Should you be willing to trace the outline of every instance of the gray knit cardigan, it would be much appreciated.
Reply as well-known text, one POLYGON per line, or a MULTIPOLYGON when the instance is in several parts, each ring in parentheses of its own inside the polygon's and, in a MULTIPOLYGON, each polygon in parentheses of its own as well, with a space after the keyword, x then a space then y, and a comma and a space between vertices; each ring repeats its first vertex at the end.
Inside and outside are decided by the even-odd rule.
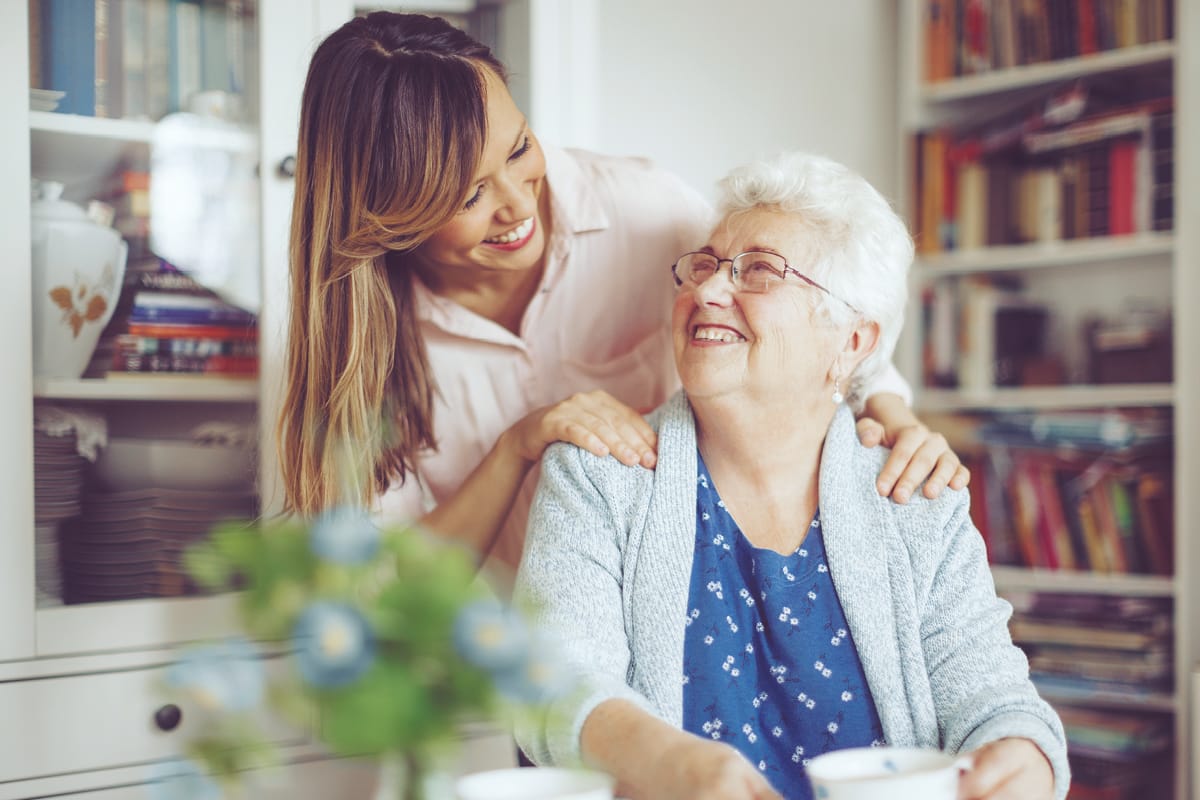
MULTIPOLYGON (((920 495, 900 506, 878 495, 874 484, 888 452, 883 448, 866 449, 859 443, 852 413, 843 405, 828 430, 821 458, 818 493, 828 564, 889 744, 932 747, 958 753, 1004 737, 1024 737, 1035 741, 1053 764, 1057 798, 1066 796, 1069 776, 1062 723, 1029 682, 1027 660, 1007 634, 1011 605, 996 596, 981 537, 968 516, 968 491, 945 491, 933 502, 920 495)), ((647 418, 658 433, 658 464, 655 470, 627 466, 562 443, 546 450, 515 590, 520 601, 529 603, 542 627, 560 642, 563 655, 582 678, 583 689, 558 702, 545 716, 518 723, 517 740, 538 764, 579 764, 579 734, 589 713, 604 700, 622 697, 677 727, 682 725, 684 635, 695 539, 697 467, 695 424, 687 398, 680 391, 647 418)))

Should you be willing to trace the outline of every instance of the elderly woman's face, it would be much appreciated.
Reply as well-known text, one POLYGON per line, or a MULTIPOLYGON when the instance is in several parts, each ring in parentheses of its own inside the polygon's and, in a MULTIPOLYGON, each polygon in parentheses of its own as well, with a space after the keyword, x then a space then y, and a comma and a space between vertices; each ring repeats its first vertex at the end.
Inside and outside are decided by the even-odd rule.
MULTIPOLYGON (((677 292, 672 318, 676 364, 684 388, 693 399, 731 397, 759 403, 777 401, 798 405, 824 397, 830 370, 849 332, 833 326, 817 308, 819 291, 790 274, 781 286, 766 294, 738 292, 731 281, 728 261, 717 273, 695 287, 686 283, 677 292)), ((794 269, 807 271, 812 233, 798 214, 773 210, 757 209, 724 218, 713 232, 705 249, 725 260, 747 251, 760 250, 781 254, 794 269)))

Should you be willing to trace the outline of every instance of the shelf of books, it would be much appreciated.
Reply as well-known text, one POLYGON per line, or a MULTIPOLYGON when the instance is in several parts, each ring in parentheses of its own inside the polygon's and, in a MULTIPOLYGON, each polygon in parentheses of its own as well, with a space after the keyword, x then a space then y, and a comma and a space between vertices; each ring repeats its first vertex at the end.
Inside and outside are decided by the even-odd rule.
POLYGON ((904 203, 918 249, 909 319, 909 367, 914 368, 917 410, 936 429, 944 431, 971 470, 972 517, 987 547, 997 591, 1014 605, 1011 634, 1028 655, 1033 681, 1063 717, 1074 776, 1070 798, 1117 800, 1135 797, 1182 798, 1188 781, 1186 683, 1178 678, 1188 634, 1178 613, 1187 597, 1177 523, 1175 434, 1181 409, 1177 381, 1176 280, 1182 236, 1176 225, 1177 6, 1174 0, 910 0, 907 7, 901 101, 904 203))

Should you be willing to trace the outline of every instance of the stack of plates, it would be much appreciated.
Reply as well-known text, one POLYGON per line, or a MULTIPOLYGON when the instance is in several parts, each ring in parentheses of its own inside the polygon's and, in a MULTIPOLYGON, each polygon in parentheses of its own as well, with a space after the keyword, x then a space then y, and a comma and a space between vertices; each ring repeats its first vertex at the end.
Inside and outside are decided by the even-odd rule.
POLYGON ((58 534, 58 523, 37 523, 35 527, 35 573, 36 603, 39 608, 62 603, 62 583, 59 557, 58 534))
POLYGON ((76 450, 76 434, 72 431, 64 436, 53 436, 35 429, 34 436, 35 514, 37 524, 46 524, 76 516, 80 513, 80 499, 86 461, 76 450))
POLYGON ((82 517, 64 525, 61 541, 65 599, 69 604, 150 597, 165 597, 196 593, 196 588, 184 573, 181 562, 186 548, 205 539, 216 524, 229 519, 251 520, 257 513, 256 496, 242 492, 152 489, 85 494, 82 517))
POLYGON ((56 110, 61 100, 65 95, 64 91, 30 88, 29 92, 30 96, 30 109, 34 111, 52 111, 56 110))

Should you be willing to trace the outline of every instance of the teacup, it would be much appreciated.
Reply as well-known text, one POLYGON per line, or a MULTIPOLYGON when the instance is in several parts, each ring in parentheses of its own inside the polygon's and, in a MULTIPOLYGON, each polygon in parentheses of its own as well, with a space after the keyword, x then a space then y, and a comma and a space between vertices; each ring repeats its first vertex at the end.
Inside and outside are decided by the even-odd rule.
POLYGON ((526 767, 494 770, 471 774, 458 779, 455 785, 456 800, 613 800, 614 780, 606 774, 594 771, 539 767, 535 768, 526 767))
POLYGON ((806 769, 816 800, 956 800, 960 774, 971 767, 973 761, 969 755, 958 756, 927 748, 865 747, 833 751, 814 758, 806 769))

